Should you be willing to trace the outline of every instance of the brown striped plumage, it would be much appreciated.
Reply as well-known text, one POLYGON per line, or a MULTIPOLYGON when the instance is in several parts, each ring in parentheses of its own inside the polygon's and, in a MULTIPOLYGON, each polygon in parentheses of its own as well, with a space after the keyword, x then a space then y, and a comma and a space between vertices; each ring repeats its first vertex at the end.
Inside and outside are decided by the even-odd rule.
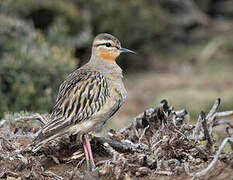
POLYGON ((66 118, 71 118, 72 123, 76 124, 84 119, 88 118, 96 112, 100 110, 100 109, 106 102, 107 98, 109 98, 109 90, 107 80, 99 72, 95 71, 80 70, 71 74, 65 82, 61 85, 57 99, 52 114, 55 117, 62 116, 66 118))
POLYGON ((66 134, 88 133, 90 131, 98 131, 106 121, 120 108, 126 97, 126 92, 122 80, 122 72, 120 68, 116 63, 115 60, 121 52, 133 52, 121 47, 119 40, 109 34, 104 33, 97 36, 93 42, 91 58, 87 64, 71 73, 61 85, 59 91, 52 113, 50 115, 50 119, 46 125, 41 129, 35 140, 35 146, 33 151, 39 150, 42 145, 51 140, 59 136, 66 134), (110 55, 103 56, 103 54, 108 54, 110 55), (110 59, 114 57, 114 60, 110 59))

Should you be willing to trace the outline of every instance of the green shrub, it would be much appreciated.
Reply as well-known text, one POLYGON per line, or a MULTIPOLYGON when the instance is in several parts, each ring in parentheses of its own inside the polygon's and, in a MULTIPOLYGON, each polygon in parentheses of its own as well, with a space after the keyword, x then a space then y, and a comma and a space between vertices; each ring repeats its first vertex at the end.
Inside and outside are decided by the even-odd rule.
POLYGON ((45 112, 49 110, 56 96, 59 85, 68 73, 72 71, 75 67, 75 59, 72 55, 71 49, 65 47, 52 45, 48 43, 40 32, 35 31, 33 27, 29 25, 24 21, 11 17, 0 15, 0 26, 5 28, 0 29, 0 110, 1 114, 6 111, 15 111, 24 110, 45 112))

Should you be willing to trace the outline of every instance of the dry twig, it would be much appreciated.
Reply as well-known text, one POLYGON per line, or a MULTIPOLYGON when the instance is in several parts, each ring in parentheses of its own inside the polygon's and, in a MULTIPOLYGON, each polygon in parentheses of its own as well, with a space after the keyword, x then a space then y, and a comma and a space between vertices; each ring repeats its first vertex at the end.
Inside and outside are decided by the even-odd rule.
POLYGON ((218 151, 214 157, 214 158, 208 166, 207 168, 199 172, 193 173, 189 173, 189 176, 194 177, 200 177, 206 174, 207 174, 208 171, 213 168, 213 167, 219 158, 220 155, 226 143, 229 141, 233 142, 233 138, 232 137, 229 137, 225 138, 220 146, 218 151))
POLYGON ((48 119, 47 115, 39 114, 40 113, 37 113, 33 114, 29 116, 20 117, 15 119, 15 121, 20 122, 24 122, 28 121, 37 120, 43 125, 47 123, 48 119))
POLYGON ((64 179, 60 176, 59 176, 56 174, 50 171, 46 171, 42 174, 46 177, 49 177, 54 179, 57 180, 62 180, 64 179))

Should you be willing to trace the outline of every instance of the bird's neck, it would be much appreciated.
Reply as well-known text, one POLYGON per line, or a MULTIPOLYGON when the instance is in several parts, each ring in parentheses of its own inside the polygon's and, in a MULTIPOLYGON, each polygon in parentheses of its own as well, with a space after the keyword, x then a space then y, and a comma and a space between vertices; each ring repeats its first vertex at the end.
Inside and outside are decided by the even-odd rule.
POLYGON ((107 52, 101 52, 96 56, 99 56, 97 57, 103 61, 112 62, 110 63, 115 63, 116 59, 116 57, 115 53, 107 52))
POLYGON ((122 70, 117 64, 114 60, 114 62, 112 61, 106 61, 99 58, 95 56, 92 56, 88 63, 88 64, 91 68, 96 69, 96 70, 101 72, 102 73, 106 76, 108 77, 113 76, 117 76, 122 77, 122 70))

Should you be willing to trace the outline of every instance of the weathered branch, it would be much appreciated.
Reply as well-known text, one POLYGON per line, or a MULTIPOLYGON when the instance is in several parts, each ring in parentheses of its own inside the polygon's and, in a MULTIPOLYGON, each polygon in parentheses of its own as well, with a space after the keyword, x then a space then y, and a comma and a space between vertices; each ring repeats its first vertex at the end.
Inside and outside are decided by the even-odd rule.
POLYGON ((221 102, 221 99, 219 98, 218 97, 211 109, 206 117, 206 119, 208 119, 209 120, 216 112, 221 102))
POLYGON ((46 171, 42 174, 46 177, 49 177, 54 179, 57 180, 62 180, 64 179, 60 176, 59 176, 56 174, 50 171, 46 171))
POLYGON ((29 116, 25 116, 21 117, 15 119, 15 121, 20 122, 24 122, 28 121, 37 120, 43 125, 47 123, 49 119, 48 120, 47 115, 39 114, 40 113, 36 113, 34 114, 29 116))
MULTIPOLYGON (((201 129, 202 123, 201 125, 202 119, 201 113, 199 116, 196 124, 192 134, 192 138, 196 140, 195 141, 199 140, 200 138, 201 129)), ((202 133, 201 136, 203 136, 202 133)))
POLYGON ((12 176, 10 177, 18 178, 19 176, 19 174, 8 170, 6 171, 0 172, 0 178, 4 178, 4 179, 8 177, 6 176, 12 176))
POLYGON ((124 140, 120 142, 118 141, 113 140, 103 137, 94 137, 94 141, 95 140, 100 143, 102 144, 107 143, 112 147, 118 151, 123 152, 141 152, 146 151, 148 150, 148 146, 146 144, 140 143, 132 143, 132 142, 128 140, 124 140))
POLYGON ((202 124, 203 129, 205 138, 207 141, 206 148, 210 151, 213 144, 214 144, 214 140, 212 136, 212 134, 210 134, 207 124, 207 119, 205 117, 205 113, 203 112, 201 112, 202 124))
MULTIPOLYGON (((233 129, 233 127, 227 126, 226 128, 226 132, 228 136, 228 137, 232 137, 233 135, 229 132, 232 127, 233 129)), ((231 141, 229 141, 229 143, 231 147, 231 148, 233 152, 233 142, 231 141)))
POLYGON ((233 138, 232 137, 229 137, 225 138, 220 146, 218 151, 214 157, 214 158, 208 166, 207 168, 199 172, 194 173, 190 173, 189 176, 196 177, 200 177, 204 175, 212 168, 213 168, 213 167, 217 161, 226 143, 229 141, 233 142, 233 138))

